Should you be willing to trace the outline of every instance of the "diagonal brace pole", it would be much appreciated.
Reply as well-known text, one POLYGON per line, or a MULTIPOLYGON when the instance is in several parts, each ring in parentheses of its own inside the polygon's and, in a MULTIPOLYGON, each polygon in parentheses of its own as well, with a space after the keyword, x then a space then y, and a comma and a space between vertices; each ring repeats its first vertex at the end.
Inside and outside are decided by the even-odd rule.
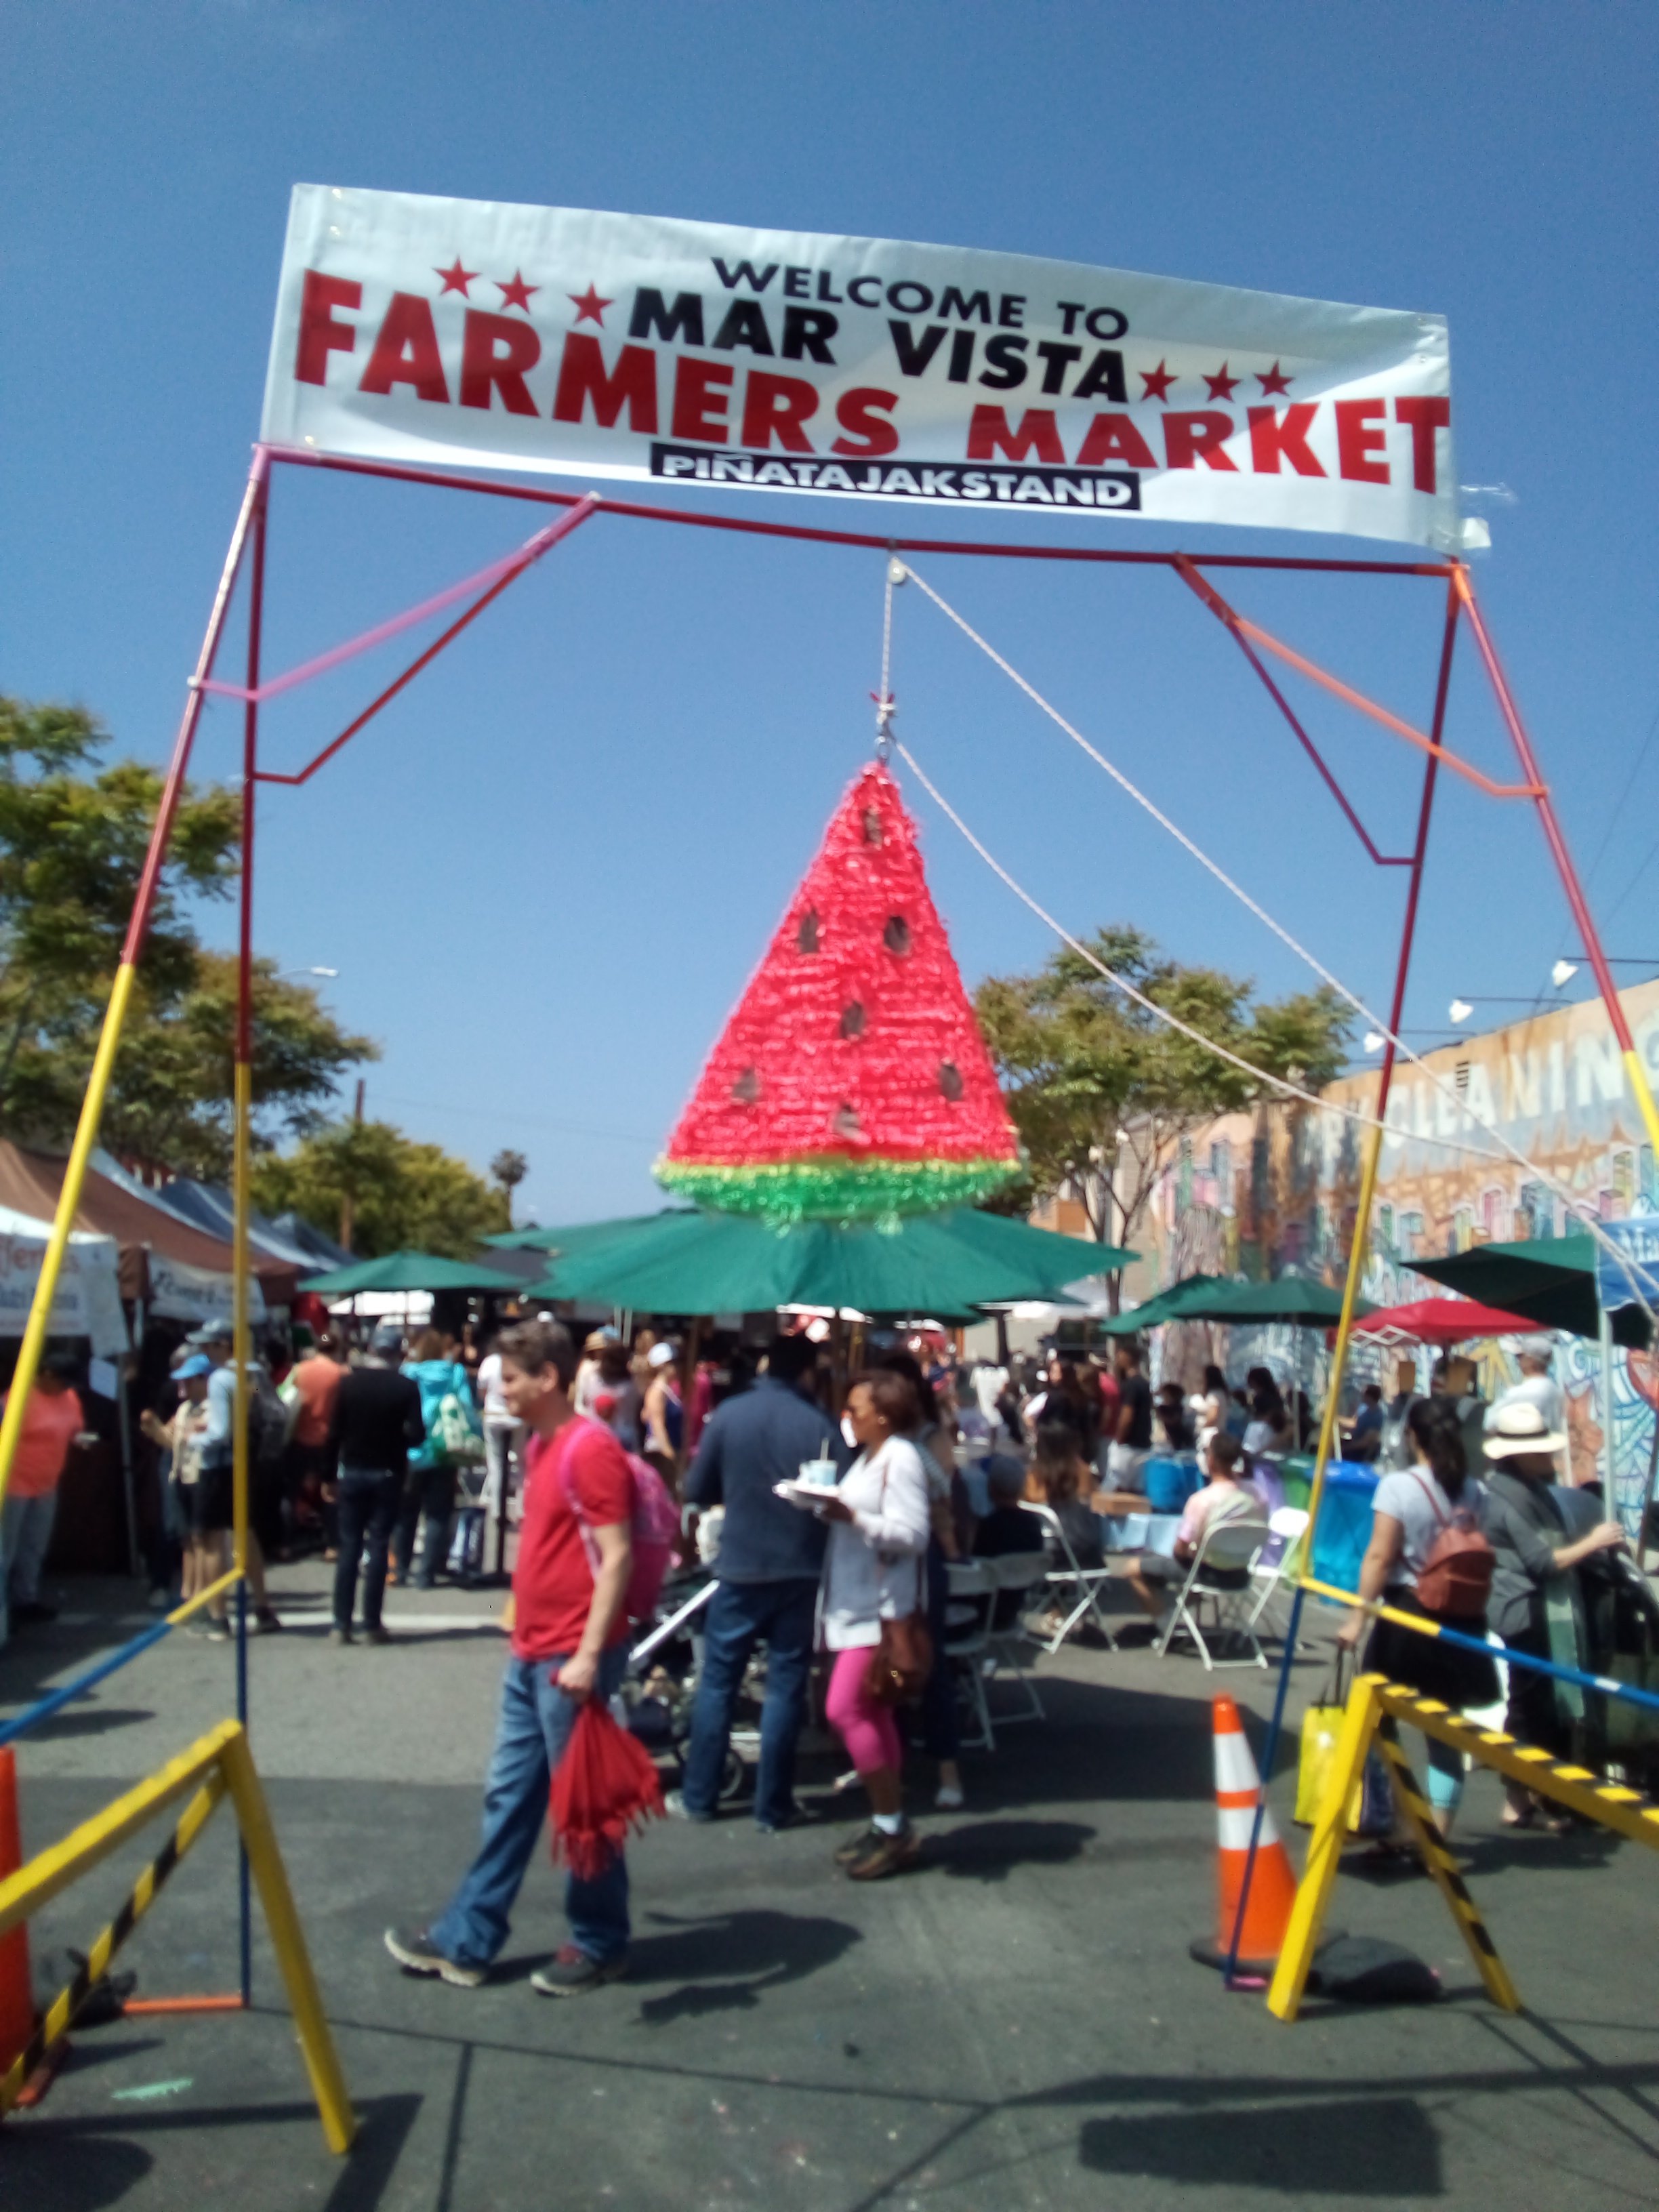
MULTIPOLYGON (((507 562, 499 562, 493 570, 482 573, 494 578, 487 589, 440 637, 434 637, 424 653, 418 653, 399 676, 363 708, 360 714, 345 726, 335 739, 292 776, 282 776, 270 769, 257 769, 253 775, 258 783, 309 783, 313 776, 362 730, 371 722, 383 706, 391 706, 404 687, 414 682, 427 664, 438 659, 438 654, 483 612, 492 599, 499 599, 507 586, 544 554, 588 518, 600 502, 599 494, 590 490, 568 513, 543 532, 539 531, 507 562)), ((373 636, 334 655, 334 659, 343 659, 346 652, 356 653, 363 645, 391 635, 395 623, 389 623, 373 636)), ((410 622, 428 613, 439 604, 452 604, 457 592, 450 592, 441 603, 435 599, 422 608, 416 608, 410 622)), ((316 675, 323 665, 320 660, 307 671, 301 671, 291 679, 297 684, 307 675, 316 675)), ((255 696, 244 691, 238 696, 252 696, 256 699, 267 699, 275 686, 267 686, 255 696)), ((473 577, 458 588, 458 592, 468 592, 481 577, 473 577)))

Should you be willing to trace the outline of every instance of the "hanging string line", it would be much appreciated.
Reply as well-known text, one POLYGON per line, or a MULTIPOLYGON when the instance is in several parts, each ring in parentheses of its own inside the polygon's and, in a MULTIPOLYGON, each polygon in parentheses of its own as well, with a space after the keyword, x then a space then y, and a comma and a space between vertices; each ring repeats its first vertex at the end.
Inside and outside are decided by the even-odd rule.
POLYGON ((878 757, 884 763, 892 742, 891 721, 896 706, 890 690, 893 599, 896 585, 905 580, 907 571, 890 550, 885 575, 880 677, 878 691, 872 695, 876 707, 876 738, 878 757))
MULTIPOLYGON (((1422 1074, 1455 1109, 1501 1147, 1498 1155, 1469 1143, 1396 1128, 1389 1133, 1487 1158, 1508 1158, 1559 1197, 1569 1213, 1580 1218, 1600 1248, 1615 1260, 1637 1304, 1659 1332, 1659 1327, 1629 1255, 1602 1230, 1599 1218, 1546 1168, 1531 1158, 1493 1124, 1474 1115, 1454 1087, 1362 1000, 1289 932, 1088 739, 949 604, 911 564, 905 570, 928 599, 1071 739, 1229 892, 1422 1074)), ((1374 1117, 1321 1100, 1322 1109, 1376 1127, 1374 1117)))
MULTIPOLYGON (((926 774, 905 742, 895 739, 895 749, 933 801, 976 854, 1012 892, 1069 948, 1139 1008, 1256 1082, 1319 1111, 1389 1135, 1401 1133, 1371 1113, 1320 1096, 1257 1066, 1201 1032, 1145 994, 1064 927, 994 856, 926 774)), ((1626 1256, 1592 1219, 1589 1224, 1598 1242, 1620 1261, 1635 1299, 1652 1324, 1656 1319, 1626 1256)), ((1420 1142, 1501 1164, 1504 1156, 1463 1139, 1425 1134, 1420 1142)), ((1515 1153, 1521 1164, 1548 1183, 1553 1179, 1523 1154, 1515 1153)))

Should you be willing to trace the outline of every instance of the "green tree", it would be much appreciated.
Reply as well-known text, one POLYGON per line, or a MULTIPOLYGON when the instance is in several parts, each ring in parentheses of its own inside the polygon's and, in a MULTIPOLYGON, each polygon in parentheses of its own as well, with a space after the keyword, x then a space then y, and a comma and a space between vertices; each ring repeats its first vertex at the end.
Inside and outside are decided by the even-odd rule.
MULTIPOLYGON (((1057 953, 1036 974, 987 978, 975 994, 976 1012, 1028 1157, 1032 1195, 1046 1199, 1068 1188, 1084 1204, 1091 1234, 1102 1242, 1130 1244, 1141 1211, 1182 1137, 1213 1115, 1242 1108, 1273 1091, 1137 1006, 1069 946, 1057 953)), ((1125 925, 1100 929, 1088 949, 1153 1002, 1262 1070, 1316 1091, 1340 1070, 1350 1026, 1349 1009, 1327 988, 1267 1002, 1255 1000, 1252 984, 1210 968, 1183 966, 1163 955, 1152 939, 1125 925)))
MULTIPOLYGON (((162 790, 161 775, 134 761, 99 765, 108 736, 83 709, 0 697, 0 1125, 10 1134, 48 1144, 67 1143, 76 1120, 162 790)), ((102 1128, 111 1148, 166 1170, 221 1178, 229 1170, 234 963, 202 951, 188 910, 194 901, 225 896, 236 879, 241 802, 232 788, 185 788, 177 811, 102 1128)), ((281 981, 269 961, 256 966, 254 1097, 260 1143, 316 1126, 340 1073, 376 1053, 371 1042, 341 1030, 309 988, 281 981)))
POLYGON ((343 1200, 350 1200, 354 1253, 366 1258, 408 1248, 459 1258, 470 1256, 483 1237, 508 1226, 507 1196, 440 1146, 411 1139, 388 1122, 346 1120, 332 1122, 302 1139, 290 1152, 263 1157, 253 1164, 255 1202, 268 1213, 292 1209, 331 1237, 338 1232, 343 1200))
POLYGON ((525 1155, 514 1150, 504 1148, 490 1161, 489 1175, 501 1188, 505 1196, 508 1217, 507 1225, 510 1228, 514 1194, 516 1188, 527 1176, 529 1164, 525 1155))

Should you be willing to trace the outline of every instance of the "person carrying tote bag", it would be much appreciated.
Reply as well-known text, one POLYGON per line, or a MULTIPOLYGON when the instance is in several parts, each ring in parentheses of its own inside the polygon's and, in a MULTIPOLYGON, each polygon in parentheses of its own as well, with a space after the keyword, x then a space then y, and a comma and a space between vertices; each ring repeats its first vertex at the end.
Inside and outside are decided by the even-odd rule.
POLYGON ((825 1709, 870 1796, 871 1825, 835 1855, 852 1880, 883 1879, 915 1863, 919 1839, 902 1812, 901 1741, 892 1707, 898 1698, 918 1692, 931 1665, 922 1569, 930 1529, 927 1481, 921 1455, 902 1431, 915 1428, 921 1413, 914 1384, 902 1375, 879 1370, 855 1377, 848 1391, 847 1415, 860 1453, 836 1489, 813 1508, 831 1523, 821 1599, 824 1641, 835 1658, 825 1709))

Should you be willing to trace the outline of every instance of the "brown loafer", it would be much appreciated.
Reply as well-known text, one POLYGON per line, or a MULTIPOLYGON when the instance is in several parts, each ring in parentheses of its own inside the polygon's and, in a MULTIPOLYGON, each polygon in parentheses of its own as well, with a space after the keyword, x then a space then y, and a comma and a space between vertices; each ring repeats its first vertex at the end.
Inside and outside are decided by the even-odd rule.
POLYGON ((920 1839, 915 1829, 908 1823, 896 1835, 874 1831, 868 1848, 847 1865, 848 1878, 857 1881, 878 1881, 902 1872, 915 1865, 920 1855, 920 1839))

